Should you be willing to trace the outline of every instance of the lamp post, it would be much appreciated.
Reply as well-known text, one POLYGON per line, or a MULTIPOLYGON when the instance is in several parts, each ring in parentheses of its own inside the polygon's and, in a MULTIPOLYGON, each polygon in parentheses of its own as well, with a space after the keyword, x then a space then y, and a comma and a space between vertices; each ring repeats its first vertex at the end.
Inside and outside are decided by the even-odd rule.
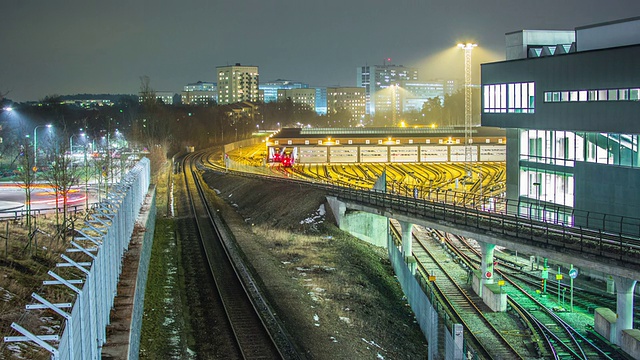
MULTIPOLYGON (((465 161, 467 176, 471 178, 471 167, 472 155, 471 150, 469 147, 469 142, 472 138, 472 129, 471 131, 472 123, 472 94, 471 83, 472 79, 471 74, 471 53, 473 48, 477 47, 477 44, 469 42, 465 44, 460 43, 456 46, 464 50, 465 57, 464 61, 465 69, 465 125, 465 161)), ((466 185, 464 189, 466 190, 466 185)))
POLYGON ((79 136, 83 137, 86 135, 83 133, 79 133, 81 134, 72 134, 69 139, 70 146, 70 150, 69 148, 71 155, 73 152, 73 137, 76 136, 80 135, 79 136))
POLYGON ((51 124, 48 124, 44 125, 39 125, 34 128, 34 132, 33 136, 34 142, 33 140, 34 152, 34 167, 38 166, 37 165, 37 132, 36 132, 38 128, 43 127, 51 128, 52 125, 51 124))

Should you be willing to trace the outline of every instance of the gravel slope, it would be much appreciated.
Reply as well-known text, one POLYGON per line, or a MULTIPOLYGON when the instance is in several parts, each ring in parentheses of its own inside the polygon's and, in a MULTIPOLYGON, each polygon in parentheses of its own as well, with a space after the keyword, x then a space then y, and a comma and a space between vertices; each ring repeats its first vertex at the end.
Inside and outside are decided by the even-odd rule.
POLYGON ((294 338, 300 351, 313 359, 406 359, 425 358, 427 351, 426 342, 403 295, 387 257, 386 250, 374 247, 343 233, 330 224, 324 211, 324 193, 310 187, 285 184, 272 181, 250 179, 233 175, 208 172, 203 176, 209 185, 218 195, 214 201, 228 226, 232 230, 245 257, 252 265, 252 270, 267 292, 267 297, 288 331, 294 338))

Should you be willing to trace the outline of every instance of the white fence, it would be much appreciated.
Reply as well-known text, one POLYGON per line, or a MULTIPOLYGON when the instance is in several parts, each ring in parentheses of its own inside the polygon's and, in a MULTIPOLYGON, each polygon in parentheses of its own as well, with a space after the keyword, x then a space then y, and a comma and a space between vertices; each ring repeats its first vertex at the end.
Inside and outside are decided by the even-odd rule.
POLYGON ((15 322, 10 326, 22 336, 8 336, 4 338, 5 342, 31 341, 51 353, 51 359, 100 359, 100 349, 106 340, 106 328, 117 291, 117 285, 122 269, 122 258, 128 247, 137 217, 149 188, 150 182, 150 161, 144 157, 119 183, 113 186, 107 197, 85 221, 83 228, 76 231, 82 236, 76 236, 70 243, 69 253, 82 253, 74 260, 65 255, 61 255, 64 262, 57 264, 58 268, 71 267, 78 269, 83 275, 83 279, 66 279, 52 270, 47 273, 54 279, 43 283, 49 286, 65 286, 76 294, 74 303, 54 303, 35 293, 31 295, 38 302, 27 306, 27 310, 50 309, 62 317, 64 326, 61 335, 38 335, 33 333, 41 329, 27 329, 15 322), (78 262, 77 258, 82 258, 87 260, 78 262))

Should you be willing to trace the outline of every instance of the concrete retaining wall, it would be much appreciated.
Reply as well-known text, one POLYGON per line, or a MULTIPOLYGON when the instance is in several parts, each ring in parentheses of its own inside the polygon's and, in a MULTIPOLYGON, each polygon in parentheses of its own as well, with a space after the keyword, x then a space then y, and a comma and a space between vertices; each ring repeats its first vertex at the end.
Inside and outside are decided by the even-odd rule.
POLYGON ((340 229, 349 233, 358 238, 376 246, 383 247, 387 247, 388 221, 386 217, 362 211, 353 211, 347 210, 345 204, 339 201, 334 197, 327 197, 327 202, 330 210, 337 224, 340 229))

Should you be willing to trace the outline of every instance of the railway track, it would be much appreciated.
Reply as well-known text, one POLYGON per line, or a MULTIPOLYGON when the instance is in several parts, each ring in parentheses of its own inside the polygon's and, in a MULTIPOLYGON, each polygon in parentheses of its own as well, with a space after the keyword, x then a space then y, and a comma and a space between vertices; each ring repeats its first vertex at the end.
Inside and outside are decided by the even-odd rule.
MULTIPOLYGON (((609 346, 602 344, 598 345, 590 341, 583 335, 573 328, 553 311, 549 309, 532 295, 508 276, 505 271, 494 269, 512 288, 508 295, 508 304, 519 313, 523 320, 528 322, 527 326, 535 331, 538 335, 537 343, 544 356, 555 359, 624 359, 625 357, 609 346)), ((477 269, 479 267, 481 255, 478 250, 471 246, 464 238, 449 234, 445 235, 436 230, 437 235, 444 239, 448 243, 448 247, 458 255, 469 267, 477 269), (450 237, 454 237, 468 249, 471 253, 464 251, 453 243, 450 237)))
POLYGON ((200 182, 195 163, 201 161, 195 153, 184 158, 182 166, 192 219, 192 235, 197 237, 206 260, 206 265, 202 269, 206 271, 202 279, 209 277, 213 280, 212 302, 219 303, 220 310, 205 321, 215 323, 219 326, 215 330, 216 336, 210 340, 214 342, 222 339, 228 343, 217 346, 223 346, 228 353, 216 358, 265 359, 299 358, 293 347, 283 334, 273 315, 265 316, 266 321, 262 320, 261 314, 270 313, 265 303, 244 267, 233 256, 234 250, 223 232, 219 228, 219 220, 211 211, 207 199, 206 191, 200 182), (277 336, 272 336, 273 331, 277 336))
MULTIPOLYGON (((476 304, 482 303, 478 297, 462 288, 444 266, 441 259, 447 258, 446 254, 438 253, 438 249, 433 249, 421 239, 414 237, 414 243, 418 243, 421 247, 413 249, 419 267, 425 276, 434 276, 438 280, 431 283, 440 298, 440 302, 445 304, 454 321, 461 323, 464 327, 464 338, 469 343, 479 357, 485 359, 524 359, 528 356, 520 354, 502 335, 500 331, 485 316, 483 312, 476 304)), ((400 236, 395 225, 393 227, 396 237, 400 236)))
MULTIPOLYGON (((591 313, 597 308, 604 307, 611 309, 616 309, 617 305, 617 300, 615 295, 606 293, 601 289, 596 290, 574 286, 574 291, 573 302, 574 306, 591 313)), ((521 287, 529 287, 534 289, 540 287, 540 278, 539 274, 523 271, 521 265, 515 264, 512 258, 505 254, 501 254, 495 253, 494 258, 500 269, 496 269, 499 274, 507 276, 521 287)), ((453 246, 464 252, 469 256, 469 260, 475 264, 479 265, 481 256, 478 249, 462 237, 455 237, 453 246)), ((558 288, 558 281, 554 280, 550 277, 547 281, 546 291, 551 297, 565 297, 570 290, 570 286, 562 282, 558 288)), ((634 312, 640 312, 640 296, 635 295, 634 304, 634 312)), ((634 328, 640 327, 640 319, 634 319, 634 328)))

